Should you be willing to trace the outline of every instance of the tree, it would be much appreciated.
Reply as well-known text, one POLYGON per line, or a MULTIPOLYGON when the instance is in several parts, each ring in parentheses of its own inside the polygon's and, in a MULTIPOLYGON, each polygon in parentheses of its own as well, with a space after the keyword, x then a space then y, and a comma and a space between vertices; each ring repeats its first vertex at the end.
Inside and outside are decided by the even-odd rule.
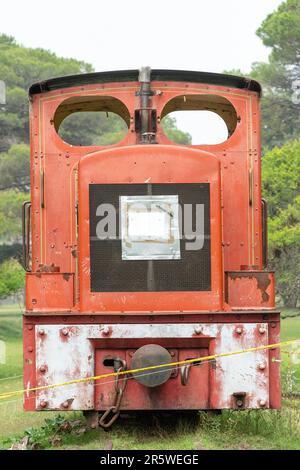
POLYGON ((295 141, 287 143, 280 148, 275 148, 265 154, 262 161, 263 189, 264 195, 268 202, 269 222, 269 246, 270 264, 276 271, 276 279, 277 291, 281 296, 286 307, 296 307, 297 302, 300 298, 300 140, 295 141))
POLYGON ((0 190, 5 190, 13 188, 22 191, 28 191, 30 183, 29 160, 29 146, 26 144, 13 144, 7 152, 0 153, 0 190))
POLYGON ((59 130, 59 134, 63 140, 71 144, 80 146, 85 145, 109 145, 119 142, 125 136, 128 131, 125 121, 119 116, 114 113, 108 113, 101 111, 97 112, 80 112, 69 115, 62 123, 59 130))
POLYGON ((16 191, 11 189, 6 191, 1 191, 0 196, 0 243, 3 244, 4 243, 9 244, 21 241, 21 210, 23 202, 29 199, 29 194, 16 191))
POLYGON ((23 288, 24 284, 24 272, 22 268, 16 260, 12 259, 11 260, 7 260, 3 262, 0 266, 0 299, 6 297, 19 291, 23 288))
POLYGON ((1 74, 0 78, 5 82, 7 91, 7 103, 4 109, 0 110, 0 151, 7 151, 12 144, 19 143, 28 143, 29 136, 28 125, 28 89, 32 83, 55 76, 67 75, 80 73, 91 72, 93 67, 90 64, 72 59, 67 59, 58 57, 49 51, 41 49, 26 48, 16 43, 15 38, 2 34, 0 37, 0 68, 1 74))
POLYGON ((300 0, 287 0, 280 5, 276 11, 267 16, 257 31, 257 35, 261 38, 264 44, 271 49, 268 63, 255 63, 252 68, 251 76, 261 82, 263 86, 262 111, 262 119, 263 123, 262 134, 263 145, 270 148, 281 145, 286 141, 298 138, 300 133, 300 78, 300 0))
POLYGON ((174 142, 180 144, 191 144, 192 142, 192 138, 190 134, 186 132, 184 132, 178 129, 177 125, 176 120, 175 118, 167 115, 167 116, 162 119, 162 126, 165 133, 168 138, 174 142))
POLYGON ((300 66, 300 4, 299 0, 286 0, 285 2, 281 3, 276 11, 268 15, 261 25, 257 30, 257 34, 262 40, 265 45, 272 48, 272 57, 276 60, 285 65, 290 65, 293 69, 289 72, 295 78, 299 78, 300 66))

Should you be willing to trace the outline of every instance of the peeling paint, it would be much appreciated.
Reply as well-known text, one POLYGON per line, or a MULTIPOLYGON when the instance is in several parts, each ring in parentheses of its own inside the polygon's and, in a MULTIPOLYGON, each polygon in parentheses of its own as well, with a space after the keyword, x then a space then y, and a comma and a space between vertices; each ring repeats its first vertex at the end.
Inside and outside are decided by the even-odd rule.
MULTIPOLYGON (((95 372, 95 349, 94 342, 108 341, 102 333, 105 326, 110 332, 110 339, 122 340, 122 348, 126 347, 126 340, 135 339, 143 339, 152 342, 154 338, 160 339, 160 342, 178 339, 193 341, 205 339, 210 345, 209 354, 217 354, 264 345, 268 343, 267 323, 250 323, 242 325, 243 334, 236 334, 237 324, 191 324, 144 324, 50 325, 36 326, 36 354, 37 386, 47 385, 64 382, 79 378, 93 376, 95 372), (39 368, 47 363, 47 369, 44 374, 39 373, 39 368), (66 341, 61 333, 63 329, 67 329, 69 333, 66 341), (195 337, 195 331, 201 329, 201 333, 195 337), (266 333, 260 334, 259 329, 264 329, 266 333), (45 330, 44 335, 40 334, 41 329, 45 330)), ((268 352, 264 350, 235 356, 231 356, 218 359, 214 362, 214 367, 210 366, 211 372, 209 382, 206 386, 213 390, 209 407, 217 409, 232 408, 234 394, 245 393, 245 408, 260 408, 262 400, 268 406, 269 401, 268 352), (259 364, 266 364, 265 369, 261 370, 259 364)), ((41 402, 47 402, 47 409, 61 409, 64 402, 69 401, 68 409, 77 410, 95 409, 94 382, 85 382, 37 392, 37 408, 41 407, 41 402)), ((174 403, 174 408, 179 407, 178 403, 182 401, 179 393, 169 396, 170 403, 174 403)), ((126 408, 126 403, 130 403, 127 398, 122 405, 126 408)), ((204 384, 199 383, 199 394, 204 384)), ((103 393, 108 385, 103 384, 103 393)), ((180 380, 179 376, 169 380, 180 380)))

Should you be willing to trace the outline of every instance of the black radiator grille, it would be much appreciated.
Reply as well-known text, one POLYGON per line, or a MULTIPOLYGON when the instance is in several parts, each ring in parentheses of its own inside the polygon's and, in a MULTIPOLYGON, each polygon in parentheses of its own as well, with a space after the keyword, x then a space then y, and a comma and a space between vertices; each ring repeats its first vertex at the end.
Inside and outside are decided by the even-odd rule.
POLYGON ((90 279, 92 292, 181 291, 211 291, 211 264, 210 241, 210 187, 208 183, 182 183, 175 184, 89 184, 90 231, 90 264, 91 268, 90 279), (180 241, 181 260, 122 260, 122 248, 120 239, 110 240, 101 240, 96 238, 96 227, 101 217, 96 216, 97 207, 101 204, 112 204, 117 210, 117 235, 119 231, 119 196, 134 196, 147 194, 158 195, 178 195, 180 205, 192 204, 194 208, 196 204, 204 204, 205 234, 205 241, 202 250, 189 251, 185 250, 185 240, 180 241), (148 282, 151 275, 152 280, 148 282))

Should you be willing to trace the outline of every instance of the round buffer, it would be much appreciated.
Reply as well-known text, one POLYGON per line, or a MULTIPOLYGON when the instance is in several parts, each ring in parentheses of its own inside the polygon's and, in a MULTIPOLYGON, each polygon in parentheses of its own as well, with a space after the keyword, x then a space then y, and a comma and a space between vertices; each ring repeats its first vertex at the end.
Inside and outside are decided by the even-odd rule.
MULTIPOLYGON (((138 369, 163 364, 168 364, 172 362, 170 353, 166 349, 159 345, 153 344, 149 344, 141 347, 135 352, 132 358, 131 367, 133 369, 138 369)), ((151 369, 147 371, 143 371, 132 373, 133 377, 141 384, 147 387, 155 387, 164 384, 170 377, 172 373, 171 367, 167 367, 164 368, 151 369)))

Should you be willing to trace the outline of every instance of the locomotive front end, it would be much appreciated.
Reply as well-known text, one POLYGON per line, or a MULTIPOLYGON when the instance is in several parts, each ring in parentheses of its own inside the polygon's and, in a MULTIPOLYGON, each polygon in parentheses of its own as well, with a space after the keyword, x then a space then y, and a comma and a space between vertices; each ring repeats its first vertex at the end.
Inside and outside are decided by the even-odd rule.
POLYGON ((24 326, 25 383, 27 388, 40 387, 25 396, 25 410, 82 410, 94 415, 101 414, 100 425, 108 428, 122 411, 147 410, 208 410, 280 407, 279 350, 263 348, 279 341, 279 312, 275 309, 274 274, 266 269, 266 205, 261 201, 259 121, 260 86, 252 80, 238 77, 197 72, 155 71, 146 68, 138 71, 82 75, 51 80, 31 87, 32 185, 31 207, 24 211, 24 264, 27 269, 24 326), (58 131, 61 122, 73 112, 89 111, 115 112, 127 122, 128 132, 119 144, 104 146, 71 146, 59 138, 58 131), (216 145, 182 145, 171 142, 164 132, 160 121, 171 112, 179 110, 210 110, 223 118, 228 130, 228 140, 216 145), (32 257, 29 261, 29 214, 31 218, 32 257), (252 348, 252 352, 236 355, 231 353, 252 348))

